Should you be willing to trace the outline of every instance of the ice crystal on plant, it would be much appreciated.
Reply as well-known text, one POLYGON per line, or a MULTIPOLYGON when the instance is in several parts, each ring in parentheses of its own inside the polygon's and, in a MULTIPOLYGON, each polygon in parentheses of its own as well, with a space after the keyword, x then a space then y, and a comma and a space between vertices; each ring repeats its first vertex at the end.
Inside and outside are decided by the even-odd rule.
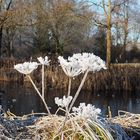
POLYGON ((50 60, 49 62, 48 57, 49 56, 45 56, 45 58, 41 57, 39 57, 37 58, 39 62, 43 65, 49 65, 50 60))
POLYGON ((55 97, 55 104, 56 104, 61 107, 68 107, 68 106, 70 103, 73 97, 71 96, 65 97, 67 96, 63 96, 63 98, 55 97))
POLYGON ((25 62, 23 63, 22 63, 14 65, 14 69, 15 69, 19 72, 23 74, 30 74, 33 70, 37 69, 38 65, 38 63, 36 62, 25 62))
POLYGON ((60 64, 62 68, 66 75, 70 77, 74 77, 88 70, 88 71, 92 71, 93 72, 98 71, 102 69, 106 69, 105 63, 101 58, 97 56, 92 53, 76 53, 78 54, 73 54, 73 56, 69 57, 67 58, 69 59, 65 59, 61 56, 58 57, 60 64))
POLYGON ((81 53, 83 54, 77 53, 79 54, 75 54, 70 58, 68 59, 71 60, 69 59, 74 60, 72 61, 76 60, 78 61, 82 68, 82 71, 87 71, 85 70, 92 71, 92 72, 99 71, 101 69, 106 69, 105 63, 101 58, 97 56, 92 53, 81 53))
POLYGON ((82 69, 81 64, 80 66, 78 61, 70 61, 65 59, 61 56, 59 56, 58 59, 63 70, 67 76, 72 77, 78 76, 81 72, 82 74, 82 70, 81 67, 82 69))
POLYGON ((96 120, 98 116, 101 112, 101 109, 97 108, 94 108, 96 107, 90 104, 87 104, 87 105, 84 103, 80 103, 79 107, 75 108, 77 107, 73 107, 72 110, 73 111, 75 115, 77 115, 81 117, 83 117, 87 119, 90 118, 91 119, 95 119, 96 120))

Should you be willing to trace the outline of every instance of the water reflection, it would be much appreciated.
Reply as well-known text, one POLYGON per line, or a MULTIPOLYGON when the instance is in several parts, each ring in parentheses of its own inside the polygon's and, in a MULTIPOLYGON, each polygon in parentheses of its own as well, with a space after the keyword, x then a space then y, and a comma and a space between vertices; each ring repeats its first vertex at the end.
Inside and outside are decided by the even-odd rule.
MULTIPOLYGON (((17 115, 22 115, 30 113, 33 111, 36 112, 44 112, 45 110, 43 105, 32 87, 28 85, 20 85, 17 83, 0 83, 0 103, 5 111, 9 109, 10 109, 10 111, 17 115)), ((94 93, 94 94, 88 91, 82 91, 79 96, 77 101, 74 106, 78 106, 80 102, 90 103, 94 105, 102 110, 102 115, 105 116, 108 114, 108 106, 110 106, 112 114, 112 116, 116 116, 118 114, 118 110, 122 110, 127 111, 134 113, 140 113, 140 99, 137 95, 130 97, 132 96, 127 97, 126 92, 124 97, 122 93, 119 94, 115 92, 111 93, 107 92, 94 93)), ((47 91, 46 97, 48 105, 51 109, 51 112, 55 112, 57 108, 57 107, 54 103, 54 97, 58 96, 62 97, 63 95, 63 91, 53 90, 51 89, 47 91)))

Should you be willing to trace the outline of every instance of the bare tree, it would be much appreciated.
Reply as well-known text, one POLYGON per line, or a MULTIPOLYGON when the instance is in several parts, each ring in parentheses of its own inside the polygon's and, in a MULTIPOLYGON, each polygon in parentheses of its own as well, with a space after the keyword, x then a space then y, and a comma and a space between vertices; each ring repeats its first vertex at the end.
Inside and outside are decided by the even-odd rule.
POLYGON ((45 1, 36 1, 36 6, 37 4, 36 10, 35 8, 37 14, 36 19, 37 23, 35 26, 35 35, 36 45, 38 45, 38 48, 46 48, 50 49, 54 52, 60 53, 61 54, 66 50, 69 48, 72 48, 79 44, 84 40, 84 38, 91 27, 92 16, 92 12, 88 8, 88 4, 86 3, 81 2, 77 3, 72 0, 57 0, 47 1, 43 0, 45 1), (46 41, 45 39, 44 37, 46 37, 46 41), (44 4, 41 3, 46 3, 44 4))
POLYGON ((0 11, 1 15, 0 20, 0 58, 2 54, 2 45, 3 33, 3 29, 6 21, 9 16, 8 17, 8 12, 12 4, 12 0, 11 0, 7 2, 8 1, 3 1, 1 0, 0 3, 0 11))

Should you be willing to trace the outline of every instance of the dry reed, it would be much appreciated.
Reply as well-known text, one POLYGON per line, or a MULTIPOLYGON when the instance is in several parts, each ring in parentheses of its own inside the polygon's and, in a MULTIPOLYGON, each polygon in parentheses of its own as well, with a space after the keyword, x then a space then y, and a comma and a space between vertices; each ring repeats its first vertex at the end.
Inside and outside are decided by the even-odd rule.
MULTIPOLYGON (((140 75, 140 69, 139 65, 131 64, 124 65, 122 64, 113 64, 109 69, 105 71, 101 71, 94 74, 90 72, 85 83, 83 87, 83 89, 88 90, 93 92, 106 91, 116 91, 120 92, 125 91, 129 92, 130 91, 139 91, 140 89, 140 81, 139 83, 140 75)), ((68 87, 69 80, 67 76, 65 76, 63 71, 59 66, 58 64, 53 64, 47 68, 45 72, 46 77, 45 81, 47 82, 46 88, 51 89, 49 88, 58 89, 62 89, 66 91, 67 91, 68 87)), ((24 81, 27 78, 13 70, 13 65, 19 62, 16 60, 1 60, 0 63, 0 81, 15 81, 24 83, 24 81)), ((77 89, 80 83, 81 79, 81 75, 71 81, 71 85, 72 89, 77 89)), ((35 72, 33 76, 36 83, 37 83, 41 84, 41 80, 39 79, 40 75, 41 68, 35 72)))
POLYGON ((67 119, 64 126, 63 125, 64 120, 65 122, 65 118, 66 117, 62 116, 53 115, 51 118, 48 116, 43 117, 36 121, 34 125, 28 127, 31 134, 32 133, 34 135, 33 139, 38 140, 36 139, 47 140, 113 140, 113 138, 109 132, 105 129, 98 123, 96 121, 86 120, 85 118, 77 116, 72 116, 67 119))
POLYGON ((109 120, 111 123, 118 124, 123 128, 124 128, 126 132, 131 133, 135 133, 139 135, 140 135, 140 114, 136 114, 124 111, 120 111, 122 110, 118 111, 118 116, 114 117, 115 118, 110 118, 109 120))

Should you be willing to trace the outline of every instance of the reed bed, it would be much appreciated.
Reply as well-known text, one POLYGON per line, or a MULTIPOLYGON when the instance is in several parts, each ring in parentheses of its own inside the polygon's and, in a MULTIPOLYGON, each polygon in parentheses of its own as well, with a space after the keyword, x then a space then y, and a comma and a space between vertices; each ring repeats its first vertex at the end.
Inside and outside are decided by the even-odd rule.
MULTIPOLYGON (((140 81, 139 83, 140 75, 140 65, 138 64, 132 63, 134 64, 112 64, 109 69, 95 73, 93 75, 92 71, 87 77, 87 79, 83 87, 83 89, 88 90, 93 92, 112 91, 119 91, 117 92, 127 91, 127 93, 133 91, 135 92, 140 91, 140 81)), ((45 80, 46 82, 46 86, 45 84, 46 89, 62 89, 66 91, 68 87, 68 78, 64 73, 59 64, 57 64, 53 62, 45 71, 46 76, 45 80)), ((26 77, 18 73, 14 70, 13 69, 13 65, 20 62, 14 59, 10 59, 12 60, 1 60, 0 63, 0 81, 14 81, 20 83, 26 83, 26 77)), ((72 89, 76 89, 78 86, 81 80, 81 75, 72 80, 72 89)), ((41 84, 40 78, 40 74, 41 68, 35 72, 33 76, 35 81, 37 84, 41 84)))
MULTIPOLYGON (((133 91, 136 92, 140 90, 140 81, 139 83, 140 75, 140 67, 128 66, 121 66, 117 65, 119 66, 112 66, 108 69, 104 71, 97 72, 93 74, 92 72, 88 74, 87 78, 83 87, 84 90, 88 90, 93 92, 112 91, 116 91, 120 92, 125 91, 129 92, 133 91)), ((67 90, 68 86, 68 79, 64 74, 60 67, 59 66, 55 67, 51 66, 46 71, 47 75, 46 79, 48 87, 48 88, 50 87, 58 89, 62 89, 67 90)), ((72 80, 72 89, 76 89, 78 86, 81 80, 82 75, 81 77, 81 75, 72 80)))

